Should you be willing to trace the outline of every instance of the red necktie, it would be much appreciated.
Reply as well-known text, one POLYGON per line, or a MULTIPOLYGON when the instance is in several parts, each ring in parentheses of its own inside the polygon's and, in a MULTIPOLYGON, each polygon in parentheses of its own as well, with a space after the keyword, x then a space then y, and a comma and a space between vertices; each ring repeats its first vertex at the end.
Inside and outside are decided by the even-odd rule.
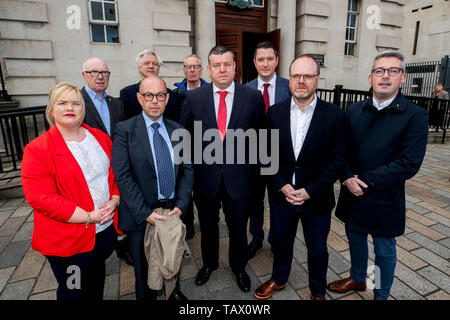
POLYGON ((220 95, 219 108, 218 110, 217 123, 221 138, 223 142, 225 136, 226 130, 227 112, 227 108, 225 98, 228 93, 228 91, 217 91, 220 95))
POLYGON ((270 105, 270 101, 268 91, 268 86, 271 84, 267 83, 264 83, 263 98, 264 98, 265 106, 265 111, 267 114, 267 111, 270 105))

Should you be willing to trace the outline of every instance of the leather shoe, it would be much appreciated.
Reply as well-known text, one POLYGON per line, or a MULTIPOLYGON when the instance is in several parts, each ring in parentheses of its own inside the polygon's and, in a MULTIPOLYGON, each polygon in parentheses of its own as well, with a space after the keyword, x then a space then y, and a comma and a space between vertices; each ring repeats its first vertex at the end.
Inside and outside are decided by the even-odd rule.
POLYGON ((198 273, 195 281, 196 285, 202 285, 206 283, 209 280, 211 273, 218 267, 214 268, 215 269, 205 266, 201 268, 198 273))
POLYGON ((169 297, 168 300, 171 301, 183 301, 188 300, 186 296, 177 288, 175 288, 172 293, 169 297))
POLYGON ((313 296, 311 293, 310 299, 313 300, 326 300, 325 296, 321 297, 313 296))
POLYGON ((245 271, 243 272, 236 273, 237 283, 241 291, 245 292, 249 292, 250 290, 251 282, 249 277, 247 273, 245 271))
POLYGON ((255 290, 254 295, 257 299, 267 299, 271 297, 275 291, 281 290, 281 289, 285 288, 286 284, 281 285, 277 285, 275 282, 270 279, 268 280, 262 284, 255 290))
POLYGON ((345 293, 352 290, 361 291, 365 291, 366 289, 366 283, 364 282, 361 284, 359 284, 350 277, 345 279, 336 281, 331 283, 327 286, 328 290, 338 293, 345 293))
POLYGON ((248 260, 252 259, 256 254, 257 251, 262 248, 262 241, 260 240, 252 240, 248 246, 248 260))

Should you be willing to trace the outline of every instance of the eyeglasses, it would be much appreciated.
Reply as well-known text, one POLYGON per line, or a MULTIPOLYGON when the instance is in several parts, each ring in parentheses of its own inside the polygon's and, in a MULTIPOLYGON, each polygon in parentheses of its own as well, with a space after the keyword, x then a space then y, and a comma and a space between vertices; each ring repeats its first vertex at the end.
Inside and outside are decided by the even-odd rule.
POLYGON ((300 80, 302 76, 305 81, 311 81, 319 74, 294 74, 289 76, 293 81, 297 82, 300 81, 300 80))
POLYGON ((142 65, 147 66, 151 65, 150 64, 154 67, 159 67, 159 63, 155 62, 145 61, 147 62, 142 63, 142 65))
POLYGON ((92 70, 94 71, 84 71, 85 73, 89 73, 91 76, 95 78, 99 76, 100 74, 104 77, 109 77, 111 72, 107 71, 98 71, 92 70))
POLYGON ((380 77, 384 76, 385 72, 388 71, 389 76, 396 76, 403 72, 403 69, 398 67, 385 68, 379 67, 381 68, 376 68, 371 71, 376 77, 380 77))
POLYGON ((184 69, 189 69, 187 70, 192 69, 199 70, 201 67, 201 65, 197 64, 199 65, 184 65, 184 69))
POLYGON ((146 101, 153 101, 153 100, 155 96, 158 101, 164 101, 165 97, 166 97, 167 93, 162 93, 162 92, 154 94, 152 93, 141 93, 139 92, 140 95, 143 96, 146 101))

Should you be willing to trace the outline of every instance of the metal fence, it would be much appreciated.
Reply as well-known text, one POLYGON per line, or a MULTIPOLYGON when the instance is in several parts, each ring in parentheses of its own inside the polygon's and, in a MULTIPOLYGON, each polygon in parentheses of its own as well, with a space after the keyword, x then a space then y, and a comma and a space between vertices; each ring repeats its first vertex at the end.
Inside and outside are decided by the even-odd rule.
POLYGON ((439 80, 441 61, 430 61, 426 62, 412 63, 406 64, 406 81, 401 85, 402 91, 405 95, 415 96, 422 97, 434 97, 435 85, 439 80))
MULTIPOLYGON (((16 176, 20 175, 19 171, 25 145, 44 132, 49 128, 48 124, 45 119, 45 106, 34 107, 0 111, 0 174, 11 172, 17 172, 16 176)), ((442 142, 444 142, 447 128, 449 130, 450 122, 449 116, 450 114, 450 100, 440 100, 432 98, 412 96, 407 95, 406 98, 423 107, 429 112, 430 120, 430 126, 443 130, 443 137, 442 142)), ((320 99, 337 105, 346 111, 353 103, 366 99, 371 96, 370 92, 366 91, 346 89, 341 85, 336 85, 334 89, 318 89, 317 94, 320 99)), ((10 179, 15 176, 8 175, 5 177, 0 177, 0 180, 10 179)))
POLYGON ((17 174, 13 176, 0 177, 0 180, 10 179, 20 175, 20 163, 22 159, 24 146, 32 140, 50 128, 45 120, 45 110, 46 106, 39 106, 37 107, 33 107, 20 109, 0 111, 0 173, 11 172, 17 172, 17 174))

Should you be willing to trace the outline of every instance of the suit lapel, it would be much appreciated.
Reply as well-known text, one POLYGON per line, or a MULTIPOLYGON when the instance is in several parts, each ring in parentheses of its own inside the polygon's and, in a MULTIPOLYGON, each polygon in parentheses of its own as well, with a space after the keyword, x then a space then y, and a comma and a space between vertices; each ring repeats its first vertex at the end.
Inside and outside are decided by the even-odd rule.
POLYGON ((143 117, 141 113, 137 118, 136 121, 136 126, 134 130, 137 138, 142 147, 142 149, 148 161, 151 165, 154 171, 156 172, 152 154, 151 147, 148 136, 147 128, 143 117))
POLYGON ((312 140, 315 134, 315 132, 320 126, 321 121, 324 115, 325 115, 324 108, 322 104, 322 101, 318 98, 317 97, 317 102, 311 121, 309 128, 307 133, 301 150, 298 158, 301 158, 304 151, 308 146, 308 145, 312 140))
POLYGON ((216 116, 215 113, 214 94, 213 89, 213 85, 208 83, 208 87, 206 91, 206 96, 204 102, 204 108, 206 115, 206 120, 210 123, 208 127, 218 129, 216 116))
POLYGON ((81 91, 85 102, 86 110, 86 114, 89 114, 97 123, 100 127, 102 131, 107 132, 99 113, 98 112, 95 106, 90 97, 86 91, 84 87, 81 91))
POLYGON ((280 142, 283 141, 288 141, 287 152, 288 150, 289 158, 294 160, 295 162, 295 157, 292 138, 291 131, 291 124, 290 117, 291 119, 290 104, 290 100, 289 100, 283 109, 282 118, 282 127, 279 129, 288 128, 285 130, 280 130, 280 142))
POLYGON ((235 91, 233 101, 232 111, 231 114, 227 129, 233 129, 235 125, 241 111, 245 106, 245 100, 246 98, 243 92, 243 89, 240 84, 236 83, 235 84, 235 91))

